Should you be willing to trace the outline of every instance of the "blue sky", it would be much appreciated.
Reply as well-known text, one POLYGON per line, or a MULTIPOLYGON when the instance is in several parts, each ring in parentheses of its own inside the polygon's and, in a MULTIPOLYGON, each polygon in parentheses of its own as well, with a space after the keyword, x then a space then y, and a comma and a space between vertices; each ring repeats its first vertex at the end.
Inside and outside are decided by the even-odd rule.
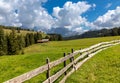
POLYGON ((74 3, 77 3, 79 1, 85 1, 90 4, 96 4, 96 8, 93 10, 91 10, 87 12, 82 15, 84 17, 85 16, 86 17, 87 16, 88 21, 92 21, 96 20, 98 16, 100 16, 104 14, 109 10, 113 10, 118 6, 120 6, 120 1, 118 0, 101 0, 103 1, 99 0, 49 0, 42 6, 46 8, 50 15, 51 13, 52 15, 53 9, 53 8, 59 6, 60 7, 64 7, 62 6, 66 3, 64 2, 71 1, 74 3))
POLYGON ((0 0, 0 25, 11 26, 16 26, 26 28, 34 29, 39 31, 43 31, 47 33, 59 33, 65 36, 80 34, 84 33, 86 31, 90 30, 108 28, 119 27, 120 25, 120 0, 13 0, 0 0))

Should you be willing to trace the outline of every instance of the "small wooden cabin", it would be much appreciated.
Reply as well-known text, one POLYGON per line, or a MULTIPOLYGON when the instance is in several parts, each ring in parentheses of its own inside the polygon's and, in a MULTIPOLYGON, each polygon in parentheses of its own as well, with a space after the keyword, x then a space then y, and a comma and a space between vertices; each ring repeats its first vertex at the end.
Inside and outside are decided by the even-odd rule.
POLYGON ((37 40, 37 43, 44 43, 49 42, 49 39, 44 39, 40 40, 37 40))

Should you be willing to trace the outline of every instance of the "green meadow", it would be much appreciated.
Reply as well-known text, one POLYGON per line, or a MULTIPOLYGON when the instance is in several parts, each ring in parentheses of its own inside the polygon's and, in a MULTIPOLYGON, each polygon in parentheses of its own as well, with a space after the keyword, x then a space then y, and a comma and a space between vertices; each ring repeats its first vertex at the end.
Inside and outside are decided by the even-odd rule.
POLYGON ((97 54, 92 58, 86 62, 84 62, 86 63, 82 65, 81 68, 80 68, 69 77, 68 78, 65 83, 120 83, 120 45, 116 45, 118 46, 111 47, 97 54))
MULTIPOLYGON (((109 41, 117 39, 120 39, 120 36, 115 36, 113 37, 108 37, 92 38, 80 39, 76 40, 62 41, 55 41, 46 43, 36 44, 35 44, 24 49, 25 53, 26 54, 22 55, 0 56, 0 82, 3 82, 8 80, 12 78, 17 76, 34 69, 43 65, 46 63, 46 58, 49 57, 51 62, 58 59, 62 57, 64 52, 67 53, 71 51, 71 47, 72 48, 75 50, 79 50, 81 48, 85 48, 95 44, 98 43, 105 41, 109 41)), ((37 76, 25 82, 26 83, 40 83, 46 79, 45 71, 44 73, 37 76)), ((104 50, 102 54, 102 52, 98 55, 99 57, 95 59, 98 59, 100 57, 100 58, 101 59, 105 57, 105 56, 102 56, 101 58, 100 56, 101 54, 106 56, 106 57, 111 58, 111 61, 113 57, 114 58, 111 53, 110 56, 110 57, 103 53, 105 53, 105 52, 104 50)), ((59 70, 63 65, 62 63, 61 65, 56 67, 52 70, 51 69, 52 74, 56 72, 56 70, 59 70)), ((110 49, 114 49, 120 47, 120 46, 116 47, 115 47, 108 49, 108 51, 109 53, 110 49)), ((94 63, 92 62, 93 60, 95 64, 96 62, 94 60, 90 59, 92 65, 94 63)), ((101 64, 100 68, 102 68, 105 66, 101 65, 105 63, 99 63, 101 64)), ((73 80, 71 78, 69 78, 68 83, 73 80)), ((73 77, 75 77, 79 74, 73 74, 73 77)), ((86 68, 86 70, 87 72, 90 68, 86 68)), ((92 78, 87 77, 86 80, 88 79, 88 80, 92 78)), ((103 77, 101 77, 102 80, 106 79, 103 77)), ((73 81, 74 83, 78 82, 79 83, 79 81, 73 81)), ((93 73, 89 75, 94 75, 94 73, 93 73)), ((88 63, 86 66, 88 65, 91 66, 88 63)), ((112 74, 109 71, 110 75, 112 74)), ((96 79, 97 79, 97 77, 93 78, 96 79)), ((119 50, 117 53, 119 54, 119 50)), ((107 65, 107 61, 105 64, 107 65)), ((98 72, 99 74, 97 75, 100 75, 100 73, 98 72)), ((96 67, 99 68, 99 66, 96 67)), ((91 67, 92 72, 93 71, 91 67)), ((80 77, 77 78, 80 79, 80 77)), ((97 57, 97 55, 95 56, 96 57, 97 57)), ((83 69, 85 69, 84 67, 83 69)), ((85 72, 84 74, 86 74, 85 72)), ((119 68, 119 65, 118 66, 119 68)), ((104 71, 103 72, 104 74, 104 71)), ((82 78, 82 75, 81 76, 82 78)), ((99 83, 99 80, 98 81, 99 83)))

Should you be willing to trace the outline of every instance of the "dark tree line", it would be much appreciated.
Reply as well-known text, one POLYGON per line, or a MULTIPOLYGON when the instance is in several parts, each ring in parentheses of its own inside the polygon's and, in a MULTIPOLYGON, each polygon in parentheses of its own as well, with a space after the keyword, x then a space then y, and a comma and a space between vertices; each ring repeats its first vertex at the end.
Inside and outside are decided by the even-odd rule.
POLYGON ((86 32, 80 35, 77 35, 69 37, 63 38, 65 39, 69 40, 67 39, 73 39, 86 38, 100 37, 112 36, 116 36, 120 35, 120 27, 114 27, 116 28, 109 29, 95 30, 86 32))
POLYGON ((50 37, 46 36, 47 39, 48 37, 50 41, 62 41, 63 39, 61 35, 59 34, 48 34, 49 36, 50 37))
POLYGON ((5 36, 4 32, 2 28, 0 28, 0 55, 3 55, 7 54, 7 40, 5 36))
POLYGON ((24 52, 23 48, 27 47, 38 42, 36 41, 43 38, 42 37, 41 33, 37 32, 38 33, 27 33, 24 37, 21 33, 21 35, 17 35, 14 29, 11 30, 13 31, 9 34, 4 34, 4 32, 3 28, 0 27, 0 55, 10 55, 23 54, 24 52))

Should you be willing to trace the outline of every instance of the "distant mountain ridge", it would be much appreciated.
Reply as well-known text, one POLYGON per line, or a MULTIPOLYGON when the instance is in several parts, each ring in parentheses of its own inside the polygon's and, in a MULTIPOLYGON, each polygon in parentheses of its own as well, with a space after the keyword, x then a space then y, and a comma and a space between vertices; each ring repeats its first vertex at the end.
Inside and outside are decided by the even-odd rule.
POLYGON ((108 29, 95 30, 91 30, 84 33, 80 35, 71 36, 63 38, 66 40, 74 39, 87 38, 101 37, 110 36, 116 36, 120 35, 120 27, 114 27, 116 28, 108 29))

